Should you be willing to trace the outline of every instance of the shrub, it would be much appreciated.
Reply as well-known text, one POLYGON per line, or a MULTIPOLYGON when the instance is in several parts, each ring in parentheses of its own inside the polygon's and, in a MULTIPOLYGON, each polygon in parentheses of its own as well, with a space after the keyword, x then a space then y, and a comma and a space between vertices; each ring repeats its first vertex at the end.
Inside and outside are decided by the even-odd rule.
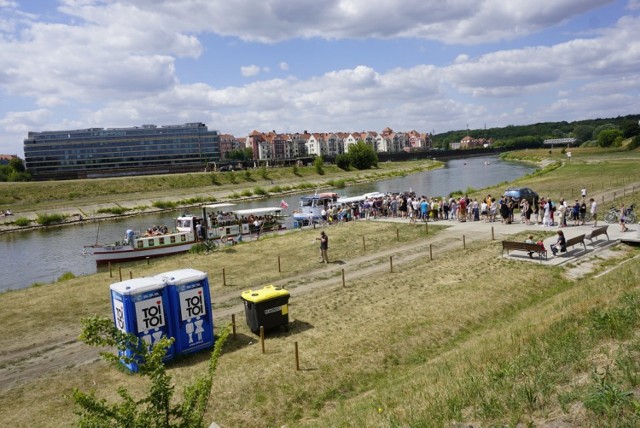
POLYGON ((57 282, 60 282, 75 278, 76 276, 71 272, 64 272, 57 280, 57 282))
POLYGON ((283 188, 281 186, 277 185, 270 188, 269 188, 268 192, 271 193, 279 193, 283 191, 283 188))
POLYGON ((237 175, 235 171, 230 171, 226 173, 228 182, 232 184, 236 184, 238 183, 238 179, 237 175))
POLYGON ((221 185, 221 180, 219 174, 214 172, 210 174, 210 178, 211 184, 218 186, 221 185))
POLYGON ((171 209, 176 208, 178 204, 176 202, 170 201, 154 201, 152 205, 153 207, 161 209, 171 209))
POLYGON ((247 169, 244 172, 244 176, 246 181, 249 181, 254 182, 255 180, 252 176, 251 170, 247 169))
POLYGON ((292 168, 292 171, 294 175, 300 177, 301 175, 299 169, 299 168, 295 163, 292 168))
POLYGON ((120 215, 125 213, 128 209, 121 207, 109 207, 107 208, 101 208, 96 211, 99 214, 109 214, 120 215))
POLYGON ((245 189, 241 192, 241 196, 245 197, 249 197, 252 196, 253 192, 249 189, 245 189))
POLYGON ((49 225, 63 222, 66 218, 66 216, 62 214, 58 214, 54 213, 55 214, 38 214, 37 217, 36 222, 40 224, 41 225, 49 225))
POLYGON ((257 195, 264 196, 268 195, 268 191, 260 187, 255 187, 253 190, 253 192, 257 195))
POLYGON ((269 179, 268 172, 266 166, 267 165, 264 165, 260 167, 259 172, 260 177, 265 180, 269 179))
POLYGON ((351 160, 348 154, 341 154, 336 156, 335 162, 337 167, 341 169, 346 171, 350 170, 351 164, 351 160))
POLYGON ((31 220, 25 217, 20 217, 15 220, 14 224, 20 227, 23 227, 28 226, 31 224, 31 220))

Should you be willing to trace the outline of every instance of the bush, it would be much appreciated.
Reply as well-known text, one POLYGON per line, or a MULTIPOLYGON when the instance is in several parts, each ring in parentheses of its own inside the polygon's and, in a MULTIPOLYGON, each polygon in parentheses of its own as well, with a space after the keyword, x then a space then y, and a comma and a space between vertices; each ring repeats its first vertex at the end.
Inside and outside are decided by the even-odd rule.
POLYGON ((218 186, 221 185, 221 181, 220 176, 219 174, 214 172, 210 174, 210 178, 211 184, 218 186))
POLYGON ((351 166, 351 160, 348 154, 341 154, 336 156, 335 162, 337 167, 341 169, 346 171, 350 170, 351 166))
POLYGON ((255 180, 252 176, 251 170, 247 169, 244 172, 244 176, 246 181, 249 181, 254 182, 255 180))
POLYGON ((15 220, 14 224, 20 227, 23 227, 28 226, 31 224, 31 220, 25 217, 20 217, 15 220))
POLYGON ((111 207, 107 208, 101 208, 96 211, 96 213, 101 214, 108 214, 121 215, 125 213, 128 209, 121 207, 111 207))
POLYGON ((245 197, 249 197, 253 195, 253 192, 249 189, 245 189, 241 192, 241 196, 245 197))
POLYGON ((268 172, 266 166, 267 165, 264 165, 260 167, 259 172, 260 177, 265 180, 269 179, 268 172))
POLYGON ((60 282, 75 278, 76 276, 71 272, 64 272, 57 280, 57 282, 60 282))
POLYGON ((49 225, 63 222, 66 218, 66 216, 62 214, 57 214, 53 213, 55 214, 38 214, 37 217, 36 222, 40 224, 41 225, 49 225))
POLYGON ((268 195, 268 191, 260 187, 255 187, 253 190, 253 192, 257 195, 264 196, 268 195))
POLYGON ((154 201, 152 205, 153 207, 161 209, 171 209, 176 208, 178 204, 176 202, 170 201, 154 201))

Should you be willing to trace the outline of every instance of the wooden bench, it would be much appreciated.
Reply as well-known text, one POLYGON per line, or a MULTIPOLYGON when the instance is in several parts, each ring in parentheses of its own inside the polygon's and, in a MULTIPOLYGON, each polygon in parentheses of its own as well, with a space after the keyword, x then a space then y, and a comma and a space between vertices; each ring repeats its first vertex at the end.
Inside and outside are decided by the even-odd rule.
POLYGON ((597 236, 604 235, 606 236, 608 241, 610 240, 607 230, 608 229, 608 225, 604 226, 593 229, 593 230, 590 234, 586 235, 586 238, 590 240, 593 245, 593 241, 597 236))
POLYGON ((584 241, 585 237, 585 233, 568 239, 566 239, 566 247, 572 247, 577 244, 582 244, 585 250, 586 250, 586 245, 584 241))
POLYGON ((543 257, 547 260, 547 250, 541 245, 533 243, 520 242, 514 241, 502 241, 502 254, 504 257, 504 251, 506 250, 509 256, 509 251, 513 251, 517 250, 520 251, 524 251, 531 254, 533 253, 537 254, 541 262, 543 257))

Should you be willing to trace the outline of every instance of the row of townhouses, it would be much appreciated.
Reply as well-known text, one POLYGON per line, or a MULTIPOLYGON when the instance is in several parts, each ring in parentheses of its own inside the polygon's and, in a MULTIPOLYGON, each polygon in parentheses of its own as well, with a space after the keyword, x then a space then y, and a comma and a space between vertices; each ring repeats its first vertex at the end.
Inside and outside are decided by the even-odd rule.
POLYGON ((227 152, 245 147, 252 149, 254 160, 271 160, 301 158, 311 156, 334 156, 348 152, 350 146, 354 145, 361 141, 370 146, 377 152, 383 152, 394 153, 428 149, 431 145, 430 135, 426 133, 422 134, 416 131, 402 132, 395 132, 387 127, 380 133, 374 131, 358 132, 313 133, 308 132, 287 134, 273 131, 267 133, 253 131, 245 139, 237 139, 228 134, 221 134, 220 139, 220 150, 223 161, 227 152))

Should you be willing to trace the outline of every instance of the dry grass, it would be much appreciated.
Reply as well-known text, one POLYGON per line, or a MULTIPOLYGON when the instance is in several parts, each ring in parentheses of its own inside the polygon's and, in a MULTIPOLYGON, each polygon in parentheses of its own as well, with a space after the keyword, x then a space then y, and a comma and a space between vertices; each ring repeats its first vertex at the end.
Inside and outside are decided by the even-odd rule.
MULTIPOLYGON (((329 229, 331 258, 346 264, 318 265, 317 245, 311 243, 319 231, 298 231, 206 255, 188 255, 125 267, 123 275, 145 276, 187 266, 209 272, 216 326, 226 324, 235 311, 238 315, 238 337, 229 341, 220 362, 207 419, 229 426, 444 426, 459 422, 476 425, 580 426, 593 423, 595 416, 582 406, 593 368, 618 359, 614 355, 632 339, 603 337, 580 340, 573 337, 589 336, 594 311, 611 310, 626 293, 639 292, 640 261, 637 257, 597 279, 566 279, 563 268, 501 259, 499 243, 485 238, 468 241, 466 251, 447 232, 430 227, 427 237, 422 227, 400 226, 400 242, 396 242, 397 225, 358 221, 329 229), (287 285, 290 290, 290 332, 276 331, 268 334, 264 356, 257 339, 243 322, 239 292, 273 282, 287 285), (294 342, 299 343, 301 371, 295 371, 294 342), (428 242, 434 242, 437 249, 433 262, 428 258, 428 242), (348 275, 345 289, 341 286, 340 271, 343 267, 348 275), (389 255, 394 255, 394 273, 388 271, 389 255), (222 284, 221 268, 225 268, 227 285, 222 284), (367 250, 362 249, 362 236, 366 236, 367 250), (279 255, 283 272, 276 271, 279 255)), ((105 272, 54 284, 0 295, 0 324, 5 332, 0 339, 0 379, 11 355, 24 355, 25 362, 41 352, 44 367, 57 356, 46 349, 79 334, 79 318, 89 314, 109 315, 108 285, 118 279, 105 272)), ((139 378, 107 368, 95 355, 81 347, 82 361, 69 360, 68 366, 9 384, 0 381, 0 423, 9 426, 65 426, 74 423, 73 403, 61 397, 73 388, 95 389, 99 396, 114 400, 117 385, 136 392, 144 388, 139 378)), ((199 353, 169 365, 178 390, 205 367, 207 354, 199 353)), ((638 253, 621 246, 607 266, 638 253)))

